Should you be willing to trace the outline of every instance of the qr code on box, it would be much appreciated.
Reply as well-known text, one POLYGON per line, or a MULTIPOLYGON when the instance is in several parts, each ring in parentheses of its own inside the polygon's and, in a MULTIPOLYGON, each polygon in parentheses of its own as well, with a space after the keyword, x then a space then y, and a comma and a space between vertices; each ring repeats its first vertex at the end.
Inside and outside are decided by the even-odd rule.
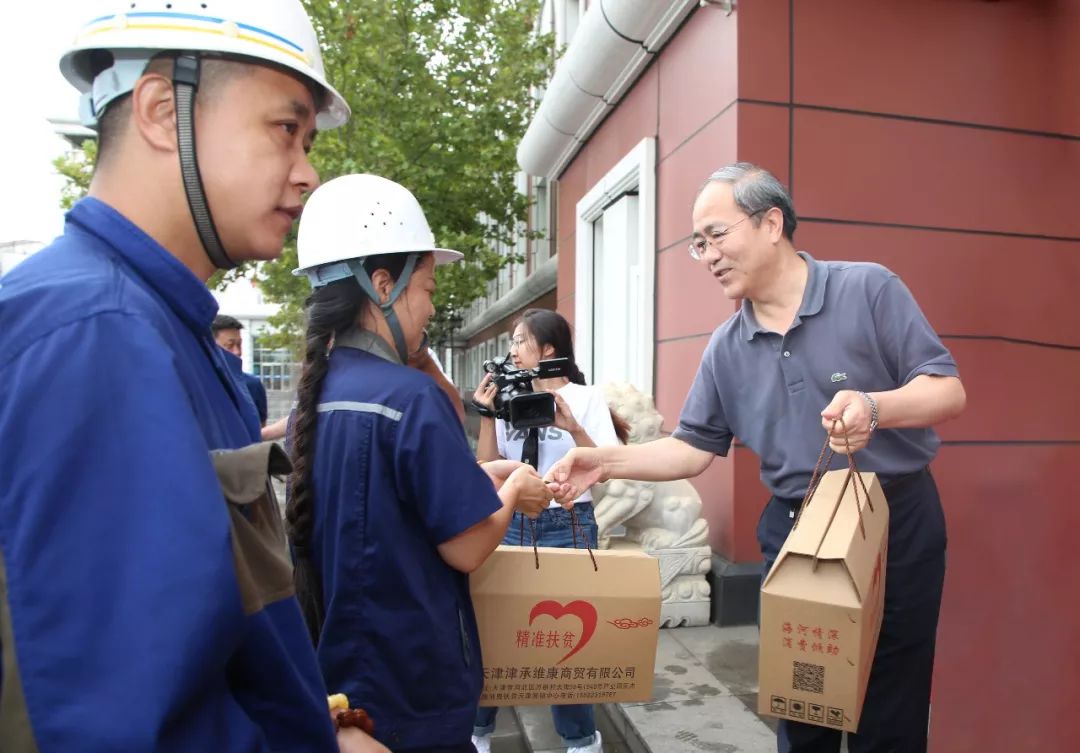
POLYGON ((824 679, 825 667, 796 661, 794 663, 792 690, 820 694, 824 693, 824 679))

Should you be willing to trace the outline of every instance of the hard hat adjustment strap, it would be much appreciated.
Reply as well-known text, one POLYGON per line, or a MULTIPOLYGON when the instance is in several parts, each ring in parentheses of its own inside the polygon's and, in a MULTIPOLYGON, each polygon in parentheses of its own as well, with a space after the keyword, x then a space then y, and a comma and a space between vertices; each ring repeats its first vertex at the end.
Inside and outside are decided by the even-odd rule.
POLYGON ((84 126, 96 129, 99 127, 99 118, 113 101, 131 93, 137 81, 142 75, 151 58, 147 54, 136 51, 117 52, 113 53, 114 60, 113 65, 97 74, 92 81, 90 90, 83 94, 80 100, 80 119, 84 126))
POLYGON ((420 253, 412 252, 407 255, 405 265, 385 303, 380 302, 379 296, 373 285, 370 277, 361 260, 355 259, 348 262, 355 278, 365 293, 381 310, 394 339, 395 346, 402 363, 407 363, 409 355, 408 349, 400 323, 393 309, 393 305, 406 288, 421 255, 420 253))
POLYGON ((200 65, 198 56, 186 53, 178 56, 175 61, 173 79, 176 107, 177 136, 181 173, 191 215, 204 250, 215 267, 225 270, 234 268, 236 264, 227 254, 220 239, 208 205, 197 161, 194 122, 194 102, 199 83, 200 65))

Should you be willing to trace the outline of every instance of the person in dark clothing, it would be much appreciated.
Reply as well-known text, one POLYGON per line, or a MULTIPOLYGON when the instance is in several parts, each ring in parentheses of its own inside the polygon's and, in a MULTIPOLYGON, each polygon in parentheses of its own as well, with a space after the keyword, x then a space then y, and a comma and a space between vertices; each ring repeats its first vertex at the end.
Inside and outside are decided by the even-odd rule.
MULTIPOLYGON (((708 179, 695 200, 690 255, 718 282, 725 297, 741 301, 734 314, 713 332, 672 436, 641 445, 571 450, 547 475, 580 490, 611 477, 660 481, 697 476, 719 455, 726 455, 735 436, 761 458, 761 477, 772 496, 761 517, 757 532, 767 572, 793 526, 798 505, 806 491, 825 435, 836 453, 859 452, 859 468, 878 473, 891 509, 884 616, 858 732, 848 738, 851 753, 925 753, 935 639, 945 568, 945 522, 937 489, 928 467, 941 443, 932 427, 961 413, 966 399, 955 362, 898 276, 881 265, 863 262, 818 261, 792 244, 797 221, 789 194, 774 176, 754 165, 741 163, 721 168, 708 179)), ((779 753, 839 753, 841 731, 782 719, 778 731, 779 753)))
POLYGON ((268 416, 268 403, 265 387, 257 376, 243 371, 242 366, 242 334, 243 325, 237 318, 219 313, 214 319, 211 325, 211 330, 216 343, 231 355, 226 360, 235 376, 239 379, 250 395, 258 414, 261 427, 265 427, 268 416))
POLYGON ((63 235, 3 277, 0 292, 0 430, 5 455, 0 465, 0 748, 6 753, 123 751, 285 753, 388 752, 358 728, 336 729, 319 669, 291 584, 284 532, 269 508, 268 472, 282 473, 284 456, 259 442, 258 420, 250 398, 231 375, 209 329, 218 306, 205 284, 215 270, 277 257, 308 193, 320 182, 306 155, 316 131, 344 124, 349 106, 325 80, 317 36, 300 0, 145 3, 95 2, 59 63, 64 76, 83 94, 83 121, 97 129, 99 149, 89 193, 68 212, 63 235))

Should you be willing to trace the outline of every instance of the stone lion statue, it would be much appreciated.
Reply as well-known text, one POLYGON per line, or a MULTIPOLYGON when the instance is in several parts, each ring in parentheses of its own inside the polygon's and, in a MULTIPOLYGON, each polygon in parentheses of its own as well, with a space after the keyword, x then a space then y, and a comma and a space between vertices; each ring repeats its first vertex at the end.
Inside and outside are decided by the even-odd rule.
MULTIPOLYGON (((684 480, 668 482, 645 482, 614 479, 593 489, 593 495, 601 549, 609 547, 613 533, 623 527, 625 539, 635 542, 648 551, 706 546, 708 538, 708 524, 701 517, 702 503, 699 495, 690 482, 684 480)), ((629 443, 634 444, 659 439, 663 418, 656 410, 652 398, 628 383, 610 383, 603 386, 610 407, 630 425, 629 443)))

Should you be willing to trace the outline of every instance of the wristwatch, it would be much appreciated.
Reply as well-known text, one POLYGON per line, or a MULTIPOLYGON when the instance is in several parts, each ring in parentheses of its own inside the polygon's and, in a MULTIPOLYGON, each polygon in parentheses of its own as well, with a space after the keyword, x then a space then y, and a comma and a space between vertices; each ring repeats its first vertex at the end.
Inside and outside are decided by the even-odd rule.
POLYGON ((878 425, 879 416, 878 405, 876 401, 872 396, 865 392, 859 391, 857 394, 864 400, 867 402, 871 410, 871 418, 869 427, 871 432, 875 431, 878 425))

